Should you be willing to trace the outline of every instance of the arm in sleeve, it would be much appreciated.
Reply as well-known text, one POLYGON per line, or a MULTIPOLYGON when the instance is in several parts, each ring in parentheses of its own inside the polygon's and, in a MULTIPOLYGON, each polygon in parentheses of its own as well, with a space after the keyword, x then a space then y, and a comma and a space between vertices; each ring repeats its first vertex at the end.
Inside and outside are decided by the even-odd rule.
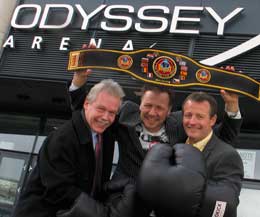
POLYGON ((233 119, 231 118, 225 113, 223 120, 223 121, 214 128, 214 133, 222 140, 229 144, 231 144, 233 145, 238 137, 241 127, 243 121, 241 117, 241 119, 233 119))
POLYGON ((99 202, 95 200, 85 193, 81 193, 71 208, 72 209, 66 210, 59 210, 57 213, 56 217, 108 217, 109 209, 108 207, 99 202))
POLYGON ((242 161, 238 154, 230 153, 219 159, 219 163, 214 170, 214 175, 208 179, 204 196, 201 206, 200 217, 216 216, 231 217, 236 217, 237 209, 239 202, 239 196, 241 188, 243 175, 243 166, 242 161))
POLYGON ((68 83, 67 87, 68 91, 69 99, 70 99, 70 103, 72 111, 78 110, 82 109, 86 95, 87 91, 86 85, 84 85, 77 89, 72 91, 69 90, 69 87, 71 83, 68 83))
MULTIPOLYGON (((75 164, 75 160, 76 156, 73 156, 75 152, 72 148, 68 150, 62 143, 68 143, 68 141, 65 141, 60 137, 55 136, 55 134, 51 134, 45 141, 40 151, 38 158, 38 165, 40 173, 40 177, 42 184, 44 187, 44 193, 43 197, 49 203, 55 206, 62 207, 69 207, 80 194, 82 190, 76 186, 76 177, 77 177, 75 164)), ((75 144, 70 144, 68 145, 72 146, 75 144)))

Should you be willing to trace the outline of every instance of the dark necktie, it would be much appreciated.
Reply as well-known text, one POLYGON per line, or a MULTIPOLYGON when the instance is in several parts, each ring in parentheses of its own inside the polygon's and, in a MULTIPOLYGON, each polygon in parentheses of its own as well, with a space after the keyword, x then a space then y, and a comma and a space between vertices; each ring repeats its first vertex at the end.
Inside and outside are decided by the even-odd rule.
POLYGON ((100 192, 101 187, 102 169, 102 138, 101 134, 97 134, 96 136, 97 136, 95 147, 95 154, 96 164, 94 178, 93 180, 92 195, 96 195, 99 191, 100 192))

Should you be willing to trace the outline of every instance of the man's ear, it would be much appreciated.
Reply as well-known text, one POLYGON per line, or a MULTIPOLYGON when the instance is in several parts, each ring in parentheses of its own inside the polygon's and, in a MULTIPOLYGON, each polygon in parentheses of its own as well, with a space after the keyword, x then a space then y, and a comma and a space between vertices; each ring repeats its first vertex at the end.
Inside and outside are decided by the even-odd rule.
POLYGON ((89 104, 88 100, 86 98, 83 105, 84 110, 85 109, 86 110, 89 104))
POLYGON ((140 102, 139 109, 140 110, 141 110, 142 102, 140 102))
POLYGON ((211 118, 211 126, 213 127, 215 124, 217 120, 217 115, 216 114, 212 117, 211 118))
POLYGON ((172 106, 170 106, 168 112, 168 114, 169 116, 172 110, 172 106))

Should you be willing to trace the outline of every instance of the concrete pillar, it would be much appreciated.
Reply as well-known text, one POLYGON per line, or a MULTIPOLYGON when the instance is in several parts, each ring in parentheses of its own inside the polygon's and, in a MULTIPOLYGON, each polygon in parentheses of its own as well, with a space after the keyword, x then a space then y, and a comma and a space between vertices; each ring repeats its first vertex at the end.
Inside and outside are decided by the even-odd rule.
POLYGON ((15 7, 18 1, 16 0, 0 0, 0 54, 2 50, 3 39, 4 40, 6 35, 9 30, 11 17, 15 7))

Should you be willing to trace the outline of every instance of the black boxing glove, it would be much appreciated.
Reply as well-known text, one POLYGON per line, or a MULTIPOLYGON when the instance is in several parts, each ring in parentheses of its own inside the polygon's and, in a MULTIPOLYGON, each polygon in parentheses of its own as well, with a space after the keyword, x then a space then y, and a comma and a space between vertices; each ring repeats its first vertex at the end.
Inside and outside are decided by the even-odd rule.
POLYGON ((166 216, 190 217, 194 216, 198 213, 203 195, 206 179, 206 169, 204 157, 199 150, 190 145, 184 144, 176 144, 173 148, 166 144, 156 144, 147 154, 143 162, 139 175, 137 183, 137 191, 140 196, 150 208, 154 210, 159 215, 166 216))
POLYGON ((92 198, 87 194, 83 192, 79 196, 75 201, 75 202, 72 207, 68 210, 61 210, 57 212, 56 217, 107 217, 108 213, 108 207, 105 206, 92 198))
POLYGON ((136 193, 136 188, 134 184, 127 184, 125 187, 120 199, 117 203, 117 204, 114 203, 109 205, 111 211, 110 212, 110 217, 145 217, 149 215, 150 210, 146 209, 146 208, 136 193))
POLYGON ((113 178, 105 183, 103 187, 104 192, 108 193, 121 192, 123 191, 126 185, 134 182, 131 178, 125 177, 120 178, 122 177, 118 178, 113 178))

